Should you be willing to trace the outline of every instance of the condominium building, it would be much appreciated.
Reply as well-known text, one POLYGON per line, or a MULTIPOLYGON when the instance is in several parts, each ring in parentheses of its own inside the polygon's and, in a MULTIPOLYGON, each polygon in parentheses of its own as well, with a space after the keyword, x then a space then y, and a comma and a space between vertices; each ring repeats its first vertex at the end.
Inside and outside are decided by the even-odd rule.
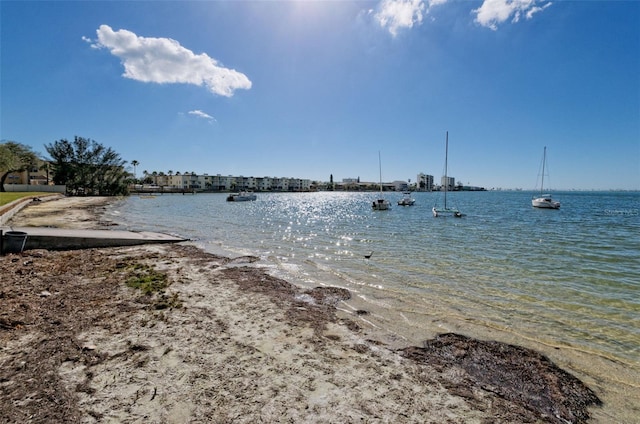
POLYGON ((225 176, 219 174, 215 175, 198 175, 194 173, 177 174, 167 175, 162 173, 146 174, 144 179, 151 182, 151 186, 158 187, 168 191, 176 190, 185 191, 300 191, 310 191, 311 187, 311 181, 307 179, 291 178, 265 177, 225 176))
POLYGON ((447 192, 448 191, 453 191, 455 188, 455 178, 451 177, 447 177, 443 176, 442 178, 441 176, 441 187, 446 187, 447 192))
POLYGON ((417 176, 417 191, 433 191, 434 187, 434 178, 432 175, 428 175, 423 173, 419 173, 417 176))

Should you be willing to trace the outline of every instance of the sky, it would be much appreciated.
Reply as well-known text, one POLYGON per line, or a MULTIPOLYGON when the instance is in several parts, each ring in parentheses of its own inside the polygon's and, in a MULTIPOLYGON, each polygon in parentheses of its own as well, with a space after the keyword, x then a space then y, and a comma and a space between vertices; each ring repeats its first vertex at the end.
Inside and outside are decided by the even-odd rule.
POLYGON ((46 157, 45 145, 64 139, 86 137, 115 150, 127 162, 138 161, 137 177, 146 171, 265 177, 288 177, 324 181, 350 178, 378 182, 380 156, 383 181, 416 180, 417 173, 433 174, 437 183, 444 172, 446 133, 449 141, 448 174, 461 183, 488 188, 535 188, 538 183, 543 150, 547 146, 546 188, 555 189, 640 189, 640 1, 440 0, 325 1, 1 1, 0 6, 0 140, 24 143, 46 157))

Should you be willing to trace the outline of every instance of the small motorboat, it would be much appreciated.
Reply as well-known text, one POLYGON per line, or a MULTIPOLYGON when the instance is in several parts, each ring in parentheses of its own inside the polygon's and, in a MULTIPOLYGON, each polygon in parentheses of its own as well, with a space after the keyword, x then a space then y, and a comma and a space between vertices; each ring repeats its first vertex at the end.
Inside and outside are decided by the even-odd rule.
POLYGON ((255 201, 257 198, 256 194, 255 194, 251 192, 241 191, 243 192, 229 194, 229 195, 226 200, 231 202, 250 201, 255 201))
POLYGON ((398 201, 398 205, 401 206, 410 206, 414 205, 415 201, 415 199, 411 197, 411 192, 406 191, 408 192, 403 192, 403 197, 399 200, 398 201))

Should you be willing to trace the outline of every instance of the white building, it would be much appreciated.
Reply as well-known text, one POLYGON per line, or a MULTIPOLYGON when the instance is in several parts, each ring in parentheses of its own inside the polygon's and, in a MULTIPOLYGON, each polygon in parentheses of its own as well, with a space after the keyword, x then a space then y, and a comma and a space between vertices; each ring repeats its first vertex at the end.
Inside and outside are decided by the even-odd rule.
POLYGON ((394 181, 392 184, 394 187, 394 191, 407 191, 408 189, 408 184, 406 181, 396 180, 398 181, 394 181))
POLYGON ((193 173, 185 173, 183 174, 179 173, 168 175, 161 173, 146 174, 145 177, 151 180, 151 184, 148 188, 154 188, 158 190, 175 191, 261 191, 310 191, 311 187, 311 180, 296 178, 262 177, 256 177, 211 175, 206 174, 200 175, 193 173))
POLYGON ((443 177, 445 176, 441 177, 441 186, 444 187, 446 186, 447 191, 453 191, 455 187, 455 178, 453 177, 443 177))
POLYGON ((428 175, 421 173, 417 175, 416 185, 417 183, 417 191, 433 191, 433 186, 434 178, 432 175, 428 175))

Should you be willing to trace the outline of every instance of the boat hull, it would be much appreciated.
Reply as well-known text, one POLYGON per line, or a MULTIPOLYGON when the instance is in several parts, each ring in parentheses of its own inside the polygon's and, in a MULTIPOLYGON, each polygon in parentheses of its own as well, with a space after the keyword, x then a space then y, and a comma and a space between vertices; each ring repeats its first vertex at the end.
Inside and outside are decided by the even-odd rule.
POLYGON ((539 197, 541 198, 536 198, 532 199, 532 206, 537 208, 550 209, 559 209, 560 207, 560 203, 561 202, 552 200, 550 197, 539 197))
POLYGON ((402 199, 398 200, 397 204, 400 206, 410 206, 414 205, 415 201, 416 200, 412 198, 410 194, 412 193, 408 192, 403 192, 404 195, 402 199))
POLYGON ((255 194, 232 194, 228 196, 226 200, 231 202, 250 201, 254 201, 258 198, 255 194))
POLYGON ((433 206, 432 211, 434 217, 444 217, 448 216, 460 218, 464 215, 461 212, 456 209, 442 208, 438 208, 434 207, 433 206))
POLYGON ((376 201, 372 202, 372 209, 375 210, 388 210, 391 208, 390 204, 387 200, 383 199, 377 199, 376 201))

